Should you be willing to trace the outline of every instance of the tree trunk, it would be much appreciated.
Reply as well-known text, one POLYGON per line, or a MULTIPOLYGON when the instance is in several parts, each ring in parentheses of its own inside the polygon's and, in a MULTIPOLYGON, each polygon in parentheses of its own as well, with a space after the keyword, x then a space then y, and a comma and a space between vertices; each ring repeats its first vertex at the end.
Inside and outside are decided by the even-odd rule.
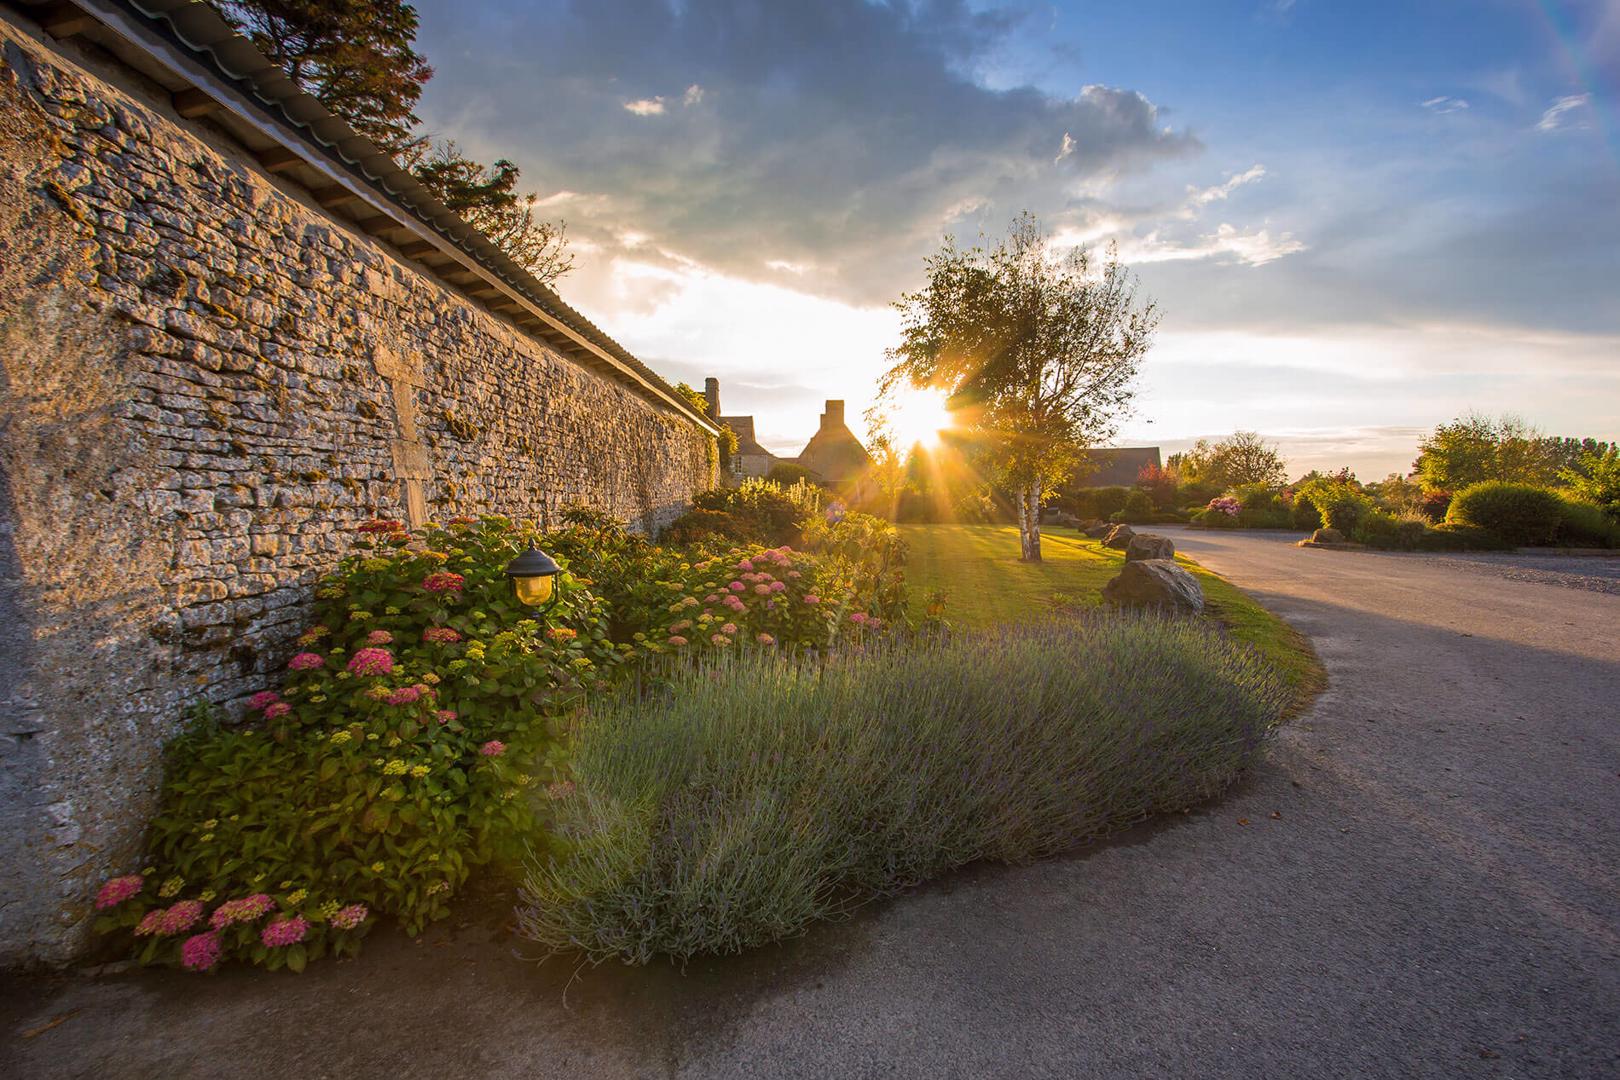
POLYGON ((1039 479, 1017 493, 1017 532, 1024 562, 1040 562, 1040 483, 1039 479))

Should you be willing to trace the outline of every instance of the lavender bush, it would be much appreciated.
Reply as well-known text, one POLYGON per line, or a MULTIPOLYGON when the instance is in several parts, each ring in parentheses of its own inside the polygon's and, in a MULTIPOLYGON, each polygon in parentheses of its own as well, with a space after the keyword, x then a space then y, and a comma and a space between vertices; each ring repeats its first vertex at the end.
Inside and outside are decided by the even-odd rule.
POLYGON ((548 950, 635 963, 743 950, 802 931, 809 924, 974 860, 1022 861, 1066 849, 1159 813, 1190 807, 1224 790, 1256 757, 1281 716, 1289 694, 1267 662, 1201 623, 1098 613, 1055 623, 904 645, 889 643, 840 655, 823 664, 789 663, 754 652, 691 666, 654 695, 623 694, 597 704, 579 729, 572 786, 551 793, 560 850, 532 860, 521 895, 520 930, 548 950))

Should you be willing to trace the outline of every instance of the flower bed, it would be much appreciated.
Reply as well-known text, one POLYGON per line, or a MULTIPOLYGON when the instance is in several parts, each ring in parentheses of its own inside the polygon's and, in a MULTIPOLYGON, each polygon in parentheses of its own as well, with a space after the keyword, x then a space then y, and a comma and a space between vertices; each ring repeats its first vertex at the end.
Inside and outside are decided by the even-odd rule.
POLYGON ((411 537, 395 520, 365 523, 353 554, 317 586, 314 621, 300 636, 281 683, 252 696, 248 724, 228 726, 206 712, 168 748, 163 793, 150 829, 144 871, 109 881, 97 898, 101 930, 128 935, 137 960, 207 971, 225 958, 296 969, 323 955, 352 953, 379 916, 394 916, 412 933, 441 916, 475 867, 516 857, 530 842, 546 842, 535 817, 558 767, 562 726, 589 694, 607 690, 629 669, 665 676, 684 654, 826 648, 841 637, 877 635, 884 623, 855 592, 856 573, 841 559, 778 547, 690 553, 655 547, 601 520, 581 518, 543 539, 503 518, 459 519, 411 537), (502 571, 511 558, 537 538, 565 564, 557 605, 540 618, 517 602, 502 571), (609 574, 603 596, 593 586, 593 574, 609 574))

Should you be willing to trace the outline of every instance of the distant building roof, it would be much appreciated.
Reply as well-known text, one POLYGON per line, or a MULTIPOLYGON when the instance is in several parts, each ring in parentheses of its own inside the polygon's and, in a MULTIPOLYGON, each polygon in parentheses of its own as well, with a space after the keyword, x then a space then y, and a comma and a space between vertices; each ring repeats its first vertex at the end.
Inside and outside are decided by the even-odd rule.
POLYGON ((1095 470, 1080 478, 1079 487, 1129 486, 1135 483, 1142 469, 1147 466, 1162 467, 1160 447, 1147 447, 1098 448, 1087 451, 1085 457, 1096 466, 1095 470))
POLYGON ((860 479, 871 465, 870 455, 845 424, 844 415, 844 402, 840 400, 827 400, 818 430, 798 456, 797 463, 812 472, 823 482, 837 484, 847 483, 860 479))
POLYGON ((710 377, 705 380, 706 413, 710 419, 731 429, 736 436, 738 445, 736 453, 740 456, 762 456, 776 461, 776 456, 758 443, 755 431, 755 424, 753 416, 725 416, 720 414, 719 379, 710 377))

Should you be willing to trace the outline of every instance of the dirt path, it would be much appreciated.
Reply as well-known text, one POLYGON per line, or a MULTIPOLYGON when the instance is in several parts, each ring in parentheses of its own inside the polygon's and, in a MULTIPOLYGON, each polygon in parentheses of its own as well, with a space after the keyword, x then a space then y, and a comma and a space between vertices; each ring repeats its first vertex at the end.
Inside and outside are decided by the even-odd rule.
POLYGON ((0 1074, 17 1077, 462 1077, 731 1076, 1596 1077, 1620 1075, 1620 596, 1573 579, 1613 578, 1613 564, 1488 561, 1300 550, 1282 536, 1175 533, 1179 546, 1250 591, 1313 638, 1331 675, 1329 691, 1282 735, 1268 766, 1242 791, 1215 807, 1094 852, 1022 868, 973 870, 781 947, 688 969, 588 971, 563 992, 571 973, 514 961, 498 907, 419 943, 384 934, 357 963, 319 965, 300 978, 232 970, 207 979, 161 973, 10 980, 0 998, 0 1074))

